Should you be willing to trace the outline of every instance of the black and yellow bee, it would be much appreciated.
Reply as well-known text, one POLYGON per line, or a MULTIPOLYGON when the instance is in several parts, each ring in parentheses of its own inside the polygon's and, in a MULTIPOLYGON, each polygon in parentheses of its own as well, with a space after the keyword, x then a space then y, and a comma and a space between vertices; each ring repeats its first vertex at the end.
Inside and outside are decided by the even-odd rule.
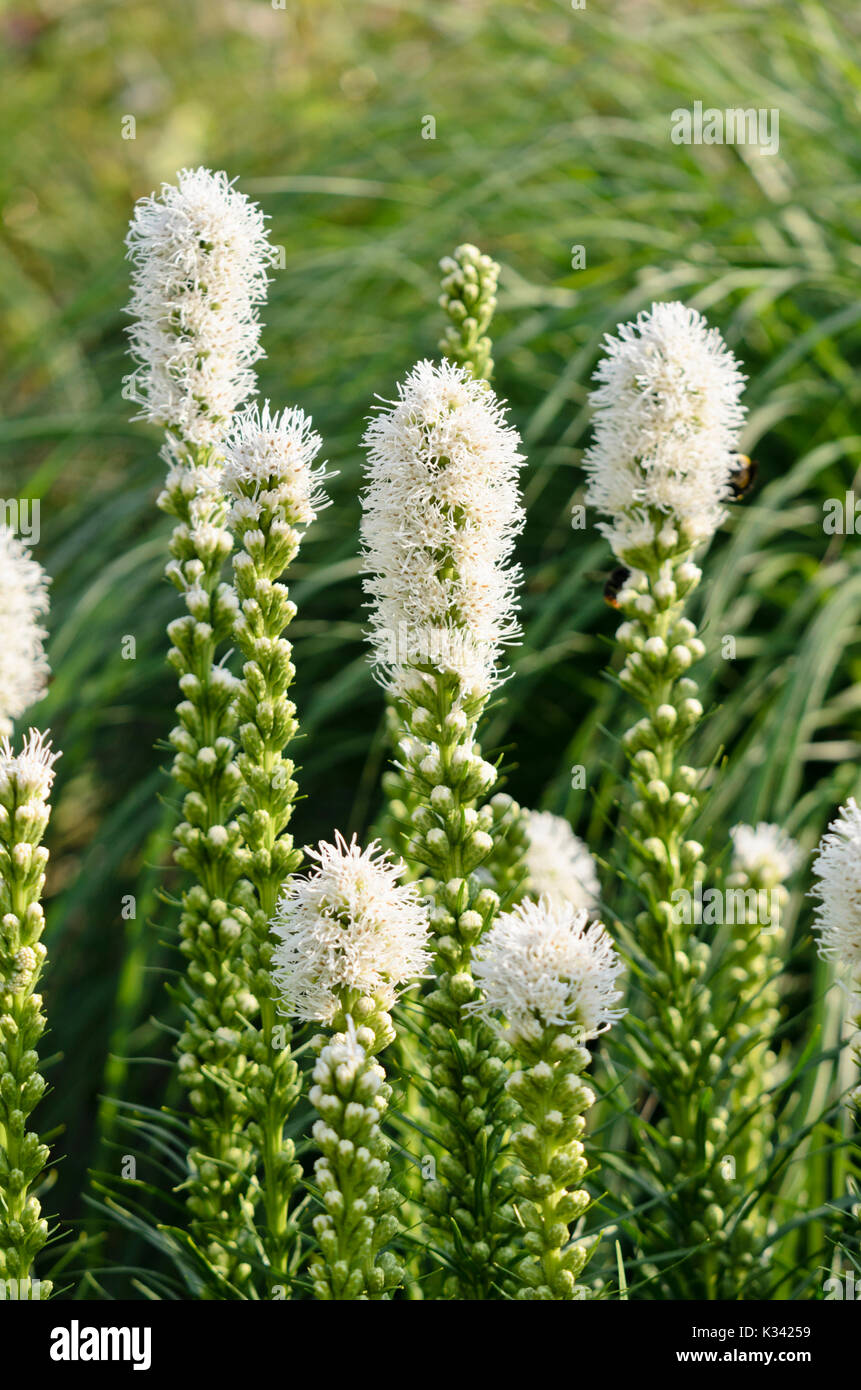
POLYGON ((736 466, 730 476, 729 482, 733 501, 739 501, 746 497, 754 487, 758 471, 758 462, 743 454, 735 454, 736 466))
POLYGON ((624 566, 620 565, 615 568, 606 580, 603 592, 603 596, 606 603, 615 609, 619 608, 617 595, 624 585, 630 574, 630 570, 624 566))

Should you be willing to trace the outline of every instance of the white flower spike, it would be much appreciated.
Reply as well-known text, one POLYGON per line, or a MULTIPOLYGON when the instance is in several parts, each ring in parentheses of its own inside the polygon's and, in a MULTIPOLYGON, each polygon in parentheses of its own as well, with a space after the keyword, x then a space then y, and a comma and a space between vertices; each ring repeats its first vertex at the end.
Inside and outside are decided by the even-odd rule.
POLYGON ((656 304, 604 340, 605 352, 593 376, 598 385, 590 394, 594 415, 594 441, 583 459, 589 482, 586 501, 612 519, 599 526, 621 559, 629 548, 649 543, 664 522, 655 513, 678 525, 691 545, 706 539, 721 525, 745 410, 740 401, 745 378, 719 333, 696 311, 678 302, 656 304))
POLYGON ((223 458, 221 481, 226 492, 234 498, 233 512, 242 511, 253 518, 265 493, 282 512, 285 520, 293 526, 310 524, 328 501, 320 486, 328 475, 323 468, 312 467, 323 442, 302 409, 295 408, 272 414, 267 400, 262 410, 256 404, 237 412, 221 442, 223 458))
POLYGON ((139 365, 133 379, 135 398, 142 407, 139 417, 168 428, 193 447, 217 444, 225 423, 257 386, 253 365, 261 356, 259 306, 265 299, 273 252, 260 208, 235 189, 225 173, 199 168, 180 170, 176 185, 164 184, 160 194, 141 199, 136 205, 126 243, 128 258, 133 262, 130 337, 132 354, 139 365))
POLYGON ((280 939, 273 954, 273 972, 284 1013, 303 1019, 330 1023, 352 997, 372 997, 387 1011, 403 987, 426 971, 430 961, 427 943, 429 924, 427 909, 415 883, 399 884, 403 863, 393 862, 376 841, 363 851, 353 837, 349 845, 337 831, 334 845, 323 841, 311 854, 318 866, 307 876, 290 881, 282 896, 270 928, 280 939))
POLYGON ((518 638, 515 597, 520 571, 510 562, 515 538, 524 520, 518 489, 518 471, 524 461, 517 432, 507 424, 504 409, 488 385, 459 365, 421 361, 399 387, 398 400, 385 406, 370 422, 364 440, 369 460, 363 522, 365 589, 372 601, 371 640, 375 664, 389 688, 398 693, 417 664, 458 675, 466 690, 484 697, 499 680, 498 663, 503 647, 518 638))
POLYGON ((588 1041, 606 1030, 626 1012, 615 1005, 623 993, 615 987, 624 967, 602 923, 589 920, 589 913, 570 904, 554 905, 546 896, 537 902, 526 900, 509 912, 500 915, 481 943, 473 970, 484 998, 466 1006, 466 1011, 477 1013, 499 1028, 495 1015, 500 1014, 514 1037, 538 1040, 546 1029, 555 1026, 569 1031, 578 1042, 588 1041))

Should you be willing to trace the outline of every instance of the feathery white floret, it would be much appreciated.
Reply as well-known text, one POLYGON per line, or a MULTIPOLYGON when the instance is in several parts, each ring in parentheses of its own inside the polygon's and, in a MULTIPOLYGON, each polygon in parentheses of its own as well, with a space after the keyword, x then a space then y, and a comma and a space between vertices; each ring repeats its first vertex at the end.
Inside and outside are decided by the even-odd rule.
POLYGON ((27 547, 7 528, 0 525, 0 734, 10 733, 17 718, 44 695, 49 669, 43 646, 47 634, 39 620, 48 611, 48 578, 27 547))
POLYGON ((730 833, 733 848, 731 871, 735 874, 742 875, 764 887, 770 887, 782 884, 791 876, 801 860, 801 852, 797 843, 776 824, 760 822, 755 826, 739 824, 731 828, 730 833))
POLYGON ((273 972, 284 1012, 305 1020, 331 1022, 351 995, 373 997, 386 1009, 390 1008, 402 987, 425 971, 430 962, 427 941, 429 929, 428 912, 415 883, 399 884, 404 865, 381 851, 377 841, 362 851, 354 836, 349 845, 338 832, 334 844, 323 842, 311 854, 318 866, 307 876, 292 880, 281 897, 270 930, 281 939, 273 952, 273 972))
POLYGON ((600 896, 600 887, 594 861, 584 842, 576 836, 566 819, 551 813, 531 810, 526 813, 527 844, 525 858, 530 893, 536 897, 546 896, 555 907, 568 903, 577 908, 594 908, 600 896))
POLYGON ((180 171, 175 185, 164 183, 160 192, 137 202, 126 241, 128 258, 133 262, 130 337, 132 354, 139 365, 133 376, 135 399, 142 405, 139 417, 171 428, 192 446, 217 444, 225 422, 256 387, 255 362, 262 356, 258 307, 265 299, 273 253, 260 208, 235 189, 225 173, 200 168, 180 171))
POLYGON ((237 412, 221 442, 223 465, 220 477, 225 491, 234 498, 233 515, 244 509, 254 515, 256 500, 266 494, 283 512, 291 525, 309 525, 327 501, 320 485, 328 475, 323 467, 314 468, 313 464, 322 444, 319 434, 314 431, 311 420, 299 407, 272 414, 267 400, 262 410, 255 404, 237 412))
POLYGON ((517 432, 506 423, 504 408, 486 382, 474 380, 467 368, 425 360, 417 364, 399 390, 398 400, 380 409, 365 433, 368 464, 362 531, 366 592, 372 600, 371 637, 374 665, 392 690, 399 691, 410 668, 420 664, 458 675, 466 690, 485 695, 499 679, 498 664, 503 646, 517 639, 516 592, 520 570, 510 562, 515 538, 523 523, 517 473, 524 461, 517 432))
POLYGON ((593 377, 600 384, 589 394, 594 414, 594 441, 583 459, 588 478, 587 502, 612 518, 599 526, 621 559, 629 547, 649 542, 656 532, 649 511, 664 513, 682 526, 690 541, 704 540, 721 525, 745 410, 740 401, 745 378, 721 336, 698 312, 678 302, 654 304, 605 340, 605 353, 593 377))
POLYGON ((830 824, 820 843, 813 867, 815 882, 810 895, 818 900, 815 910, 820 957, 833 961, 847 970, 853 980, 861 984, 861 811, 854 798, 850 798, 830 824))
POLYGON ((18 802, 47 802, 54 779, 54 764, 62 754, 53 752, 48 733, 31 728, 22 741, 21 751, 16 754, 7 736, 0 740, 0 796, 5 797, 13 788, 18 802))
POLYGON ((495 1015, 501 1015, 513 1036, 536 1041, 547 1027, 567 1028, 580 1042, 595 1038, 626 1012, 615 1005, 623 993, 615 987, 623 966, 602 923, 589 921, 589 911, 566 904, 553 904, 546 896, 537 902, 527 900, 499 916, 481 942, 473 971, 483 991, 483 998, 466 1006, 466 1011, 480 1015, 499 1028, 495 1015))

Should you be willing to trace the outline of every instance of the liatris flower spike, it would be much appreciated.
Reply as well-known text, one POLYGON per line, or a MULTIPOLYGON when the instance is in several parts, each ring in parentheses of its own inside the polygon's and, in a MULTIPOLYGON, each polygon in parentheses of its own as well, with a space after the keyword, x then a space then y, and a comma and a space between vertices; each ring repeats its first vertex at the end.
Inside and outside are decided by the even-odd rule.
POLYGON ((161 193, 138 201, 126 242, 133 269, 131 351, 139 365, 133 379, 135 397, 141 405, 141 418, 162 425, 195 448, 216 444, 233 413, 256 388, 254 364, 262 354, 258 306, 265 300, 273 254, 260 208, 235 189, 225 173, 200 168, 180 171, 175 185, 163 184, 161 193))
POLYGON ((51 1282, 33 1280, 32 1263, 47 1240, 48 1226, 34 1191, 50 1152, 37 1133, 26 1128, 28 1118, 45 1091, 46 1082, 38 1070, 37 1048, 46 1025, 38 984, 47 953, 41 939, 45 921, 41 903, 48 853, 41 843, 49 817, 49 797, 57 758, 45 736, 31 729, 16 755, 7 737, 0 742, 0 1078, 0 1282, 15 1281, 19 1298, 47 1299, 51 1292, 51 1282))
POLYGON ((362 531, 366 591, 371 599, 371 638, 377 670, 394 693, 402 696, 414 670, 441 671, 456 686, 454 704, 474 711, 499 681, 501 652, 518 637, 515 597, 520 575, 510 561, 515 538, 524 521, 516 482, 522 461, 517 433, 506 424, 502 407, 486 383, 474 380, 463 368, 423 360, 399 388, 399 399, 374 417, 365 434, 368 464, 362 531))
POLYGON ((468 1013, 481 1015, 510 1040, 520 1065, 506 1083, 520 1110, 510 1142, 523 1172, 517 1181, 518 1209, 525 1228, 526 1256, 516 1268, 522 1282, 516 1296, 529 1299, 570 1299, 586 1297, 586 1289, 577 1283, 589 1253, 583 1244, 570 1244, 571 1227, 589 1206, 589 1195, 578 1186, 588 1169, 583 1153, 584 1114, 595 1098, 580 1079, 591 1058, 584 1044, 609 1028, 625 1011, 617 1006, 623 992, 617 987, 623 966, 603 925, 573 905, 543 897, 538 902, 526 901, 498 918, 480 945, 474 969, 483 997, 466 1005, 468 1013))
POLYGON ((480 1296, 488 1281, 502 1204, 492 1187, 493 1173, 473 1139, 478 1128, 488 1135, 488 1151, 501 1144, 505 1128, 503 1047, 478 1020, 465 1026, 460 1007, 475 992, 470 973, 470 951, 495 913, 499 898, 472 874, 492 850, 493 807, 481 805, 496 780, 496 769, 480 756, 475 729, 490 692, 500 682, 503 647, 518 636, 515 596, 520 574, 510 561, 515 538, 524 520, 516 482, 523 460, 517 437, 489 386, 458 365, 420 362, 400 388, 397 401, 381 409, 365 433, 369 461, 362 527, 375 664, 399 708, 406 731, 398 750, 413 831, 406 851, 412 865, 436 878, 433 944, 437 986, 428 999, 431 1088, 439 1099, 440 1180, 422 1185, 437 1243, 448 1251, 453 1284, 463 1296, 480 1296))
POLYGON ((605 353, 594 375, 598 385, 591 394, 596 439, 583 460, 590 481, 586 501, 611 519, 601 525, 619 559, 632 568, 660 553, 688 549, 711 536, 723 520, 737 453, 737 436, 745 415, 740 399, 745 378, 720 335, 698 312, 676 302, 658 303, 605 339, 605 353))
POLYGON ((242 1050, 242 1021, 255 1016, 257 1004, 247 987, 241 953, 243 911, 252 906, 238 886, 240 831, 234 817, 241 780, 234 758, 236 680, 217 658, 234 631, 238 600, 221 575, 232 546, 219 474, 219 446, 233 413, 255 387, 254 363, 261 354, 259 313, 272 257, 262 212, 234 189, 224 172, 181 170, 176 183, 137 204, 127 242, 133 273, 131 346, 138 365, 133 381, 144 419, 166 426, 168 477, 158 505, 175 519, 167 574, 183 596, 187 613, 170 624, 170 661, 177 672, 182 696, 171 741, 176 751, 172 772, 184 792, 182 823, 177 828, 176 862, 195 880, 184 894, 179 946, 188 963, 181 989, 186 1024, 179 1041, 179 1070, 193 1109, 187 1200, 197 1236, 205 1241, 210 1262, 237 1283, 251 1271, 240 1255, 238 1236, 254 1214, 248 1195, 254 1157, 243 1131, 248 1105, 248 1062, 242 1050))
POLYGON ((282 1286, 288 1278, 289 1200, 300 1173, 291 1139, 284 1138, 284 1128, 299 1091, 298 1069, 291 1052, 289 1029, 277 1020, 271 992, 270 960, 274 946, 269 927, 280 889, 302 860, 287 829, 297 789, 293 763, 283 752, 299 726, 288 693, 294 674, 291 645, 283 635, 296 611, 281 578, 298 551, 303 530, 327 502, 320 487, 326 473, 313 465, 322 442, 300 409, 271 414, 267 403, 262 411, 255 405, 237 413, 220 446, 224 457, 221 479, 231 506, 230 522, 241 547, 233 559, 239 609, 233 632, 245 662, 235 704, 241 748, 237 760, 241 776, 239 824, 244 842, 237 856, 243 873, 258 892, 243 950, 249 988, 260 1004, 260 1030, 249 1020, 244 1027, 243 1049, 261 1063, 260 1079, 245 1090, 249 1111, 248 1133, 264 1157, 263 1193, 267 1220, 267 1254, 271 1279, 282 1286))
POLYGON ((48 581, 42 568, 12 531, 0 525, 0 656, 0 735, 10 735, 15 720, 44 695, 49 670, 43 644, 47 634, 40 622, 48 609, 48 581))
POLYGON ((635 794, 627 840, 641 864, 639 885, 647 907, 636 917, 634 946, 645 957, 638 977, 650 1005, 649 1082, 662 1107, 673 1145, 662 1144, 651 1159, 659 1168, 674 1231, 667 1232, 664 1211, 653 1224, 646 1212, 641 1223, 646 1251, 699 1247, 704 1254, 666 1270, 680 1296, 715 1296, 716 1265, 708 1249, 727 1192, 718 1168, 723 1118, 714 1119, 710 1138, 697 1118, 700 1090, 713 1084, 726 1043, 715 1026, 705 971, 709 950, 673 905, 693 898, 703 847, 686 833, 698 808, 699 771, 681 761, 680 750, 703 714, 696 684, 686 673, 705 650, 684 610, 685 600, 702 576, 691 555, 721 521, 742 418, 742 373, 719 336, 697 312, 677 303, 655 305, 606 341, 606 354, 596 372, 594 441, 584 460, 589 479, 587 499, 610 519, 601 525, 618 559, 630 572, 617 598, 624 620, 616 635, 625 658, 618 679, 646 712, 624 737, 635 794))
POLYGON ((366 851, 336 835, 335 844, 322 843, 311 854, 318 866, 306 877, 293 880, 284 891, 271 927, 279 940, 271 961, 283 1015, 327 1024, 336 1034, 314 1039, 318 1055, 310 1098, 320 1116, 312 1132, 321 1154, 314 1172, 325 1210, 313 1219, 319 1250, 309 1266, 316 1297, 327 1301, 382 1297, 400 1284, 404 1273, 393 1255, 383 1249, 397 1230, 398 1194, 388 1186, 387 1141, 380 1127, 391 1091, 375 1056, 395 1037, 390 1011, 399 993, 429 966, 427 910, 414 883, 399 883, 402 868, 373 844, 366 851))

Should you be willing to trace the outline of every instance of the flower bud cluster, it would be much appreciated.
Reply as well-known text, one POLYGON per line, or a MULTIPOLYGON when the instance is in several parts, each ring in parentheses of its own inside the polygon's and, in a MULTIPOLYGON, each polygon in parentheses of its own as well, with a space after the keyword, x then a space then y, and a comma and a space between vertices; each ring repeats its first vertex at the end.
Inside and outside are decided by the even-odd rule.
POLYGON ((312 1221, 319 1252, 311 1258, 310 1273, 316 1299, 337 1301, 385 1298, 402 1283, 404 1270, 392 1252, 384 1249, 398 1231, 399 1193, 389 1185, 388 1142, 381 1127, 391 1093, 383 1068, 375 1060, 376 1049, 394 1034, 390 1017, 368 998, 364 1021, 355 1026, 352 1016, 344 1020, 344 1031, 314 1039, 318 1059, 313 1067, 309 1097, 319 1117, 311 1132, 321 1154, 315 1165, 315 1179, 323 1209, 312 1221))
POLYGON ((519 1112, 510 1143, 522 1170, 516 1182, 517 1207, 525 1228, 522 1240, 526 1255, 516 1269, 522 1284, 515 1292, 518 1299, 559 1301, 586 1298, 587 1290, 577 1282, 590 1252, 586 1244, 571 1240, 571 1230, 590 1206, 589 1195, 580 1185, 588 1169, 581 1140, 585 1127, 585 1113, 596 1099, 592 1090, 582 1082, 582 1074, 590 1063, 590 1053, 566 1032, 552 1027, 538 1040, 517 1039, 518 1067, 509 1077, 508 1090, 517 1103, 519 1112))
POLYGON ((444 257, 439 264, 443 275, 439 303, 450 321, 438 346, 449 361, 470 367, 475 377, 489 379, 492 374, 491 340, 487 334, 496 306, 496 292, 500 266, 470 243, 455 248, 453 255, 444 257))

